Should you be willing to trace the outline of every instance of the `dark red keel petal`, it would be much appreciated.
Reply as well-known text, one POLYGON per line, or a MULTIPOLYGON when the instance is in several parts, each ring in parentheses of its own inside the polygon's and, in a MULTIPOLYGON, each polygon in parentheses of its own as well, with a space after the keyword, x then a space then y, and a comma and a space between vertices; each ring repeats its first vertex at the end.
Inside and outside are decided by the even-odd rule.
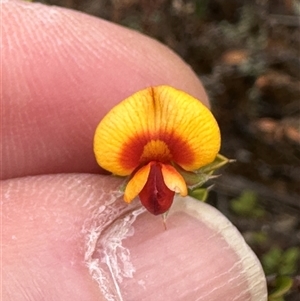
POLYGON ((149 175, 146 183, 139 195, 141 202, 149 212, 155 215, 163 214, 169 209, 172 204, 175 192, 170 190, 165 184, 164 181, 161 169, 161 164, 157 162, 152 162, 149 175))

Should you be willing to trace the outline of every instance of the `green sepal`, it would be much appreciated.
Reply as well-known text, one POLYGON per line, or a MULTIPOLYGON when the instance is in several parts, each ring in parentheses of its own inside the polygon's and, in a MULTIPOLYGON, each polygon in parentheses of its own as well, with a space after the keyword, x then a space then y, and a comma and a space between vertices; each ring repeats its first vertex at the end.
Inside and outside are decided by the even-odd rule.
POLYGON ((219 176, 214 176, 210 174, 202 173, 198 173, 191 171, 187 171, 183 169, 179 166, 175 164, 173 164, 176 169, 180 175, 184 178, 186 185, 192 190, 198 187, 200 187, 209 180, 215 178, 219 176))
POLYGON ((208 194, 208 188, 197 188, 195 189, 188 189, 188 195, 200 201, 206 202, 205 201, 207 200, 208 194))
MULTIPOLYGON (((213 172, 227 164, 232 162, 235 160, 231 160, 220 154, 218 154, 213 162, 195 171, 187 171, 182 168, 176 164, 173 164, 177 171, 181 174, 185 181, 188 187, 191 192, 203 186, 206 182, 219 176, 220 175, 213 175, 213 172)), ((201 196, 203 192, 199 192, 201 196)), ((192 192, 188 194, 192 196, 192 192)), ((199 199, 198 197, 195 198, 199 199)), ((198 193, 195 194, 198 195, 198 193)), ((202 200, 202 195, 201 198, 202 200)))
POLYGON ((224 156, 220 154, 218 154, 213 162, 207 165, 206 165, 195 171, 195 173, 200 174, 211 174, 218 169, 229 163, 231 163, 235 161, 236 160, 229 159, 224 156))

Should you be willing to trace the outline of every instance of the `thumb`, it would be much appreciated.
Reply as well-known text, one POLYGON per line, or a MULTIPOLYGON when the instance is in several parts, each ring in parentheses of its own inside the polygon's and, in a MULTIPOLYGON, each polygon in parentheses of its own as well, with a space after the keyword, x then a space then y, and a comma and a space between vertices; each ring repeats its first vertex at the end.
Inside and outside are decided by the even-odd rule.
POLYGON ((188 198, 176 198, 166 222, 167 230, 164 229, 161 217, 152 215, 140 207, 138 199, 128 206, 118 194, 119 179, 105 176, 66 174, 65 175, 39 176, 4 181, 3 187, 3 242, 4 300, 97 300, 101 297, 108 300, 162 300, 257 301, 266 300, 266 287, 265 278, 259 262, 236 229, 220 212, 206 204, 188 198))

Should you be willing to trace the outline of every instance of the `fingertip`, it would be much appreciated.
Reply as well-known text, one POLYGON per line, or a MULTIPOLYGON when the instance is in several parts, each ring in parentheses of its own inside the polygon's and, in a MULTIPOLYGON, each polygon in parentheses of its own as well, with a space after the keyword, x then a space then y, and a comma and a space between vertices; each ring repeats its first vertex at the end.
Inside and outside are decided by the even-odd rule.
POLYGON ((3 143, 5 147, 3 152, 4 162, 2 178, 45 173, 64 172, 99 172, 92 150, 93 135, 97 124, 109 109, 133 93, 148 86, 167 84, 188 92, 208 105, 207 96, 200 82, 189 66, 168 48, 156 41, 139 33, 100 19, 67 9, 22 1, 11 1, 2 2, 3 33, 2 37, 3 53, 3 87, 3 143))

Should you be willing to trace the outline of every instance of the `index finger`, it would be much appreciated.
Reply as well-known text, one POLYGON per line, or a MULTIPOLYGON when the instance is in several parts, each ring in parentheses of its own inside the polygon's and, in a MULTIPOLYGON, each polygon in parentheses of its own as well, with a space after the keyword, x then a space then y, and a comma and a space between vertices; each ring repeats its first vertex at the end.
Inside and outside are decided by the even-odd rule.
POLYGON ((3 151, 2 174, 3 179, 30 175, 69 172, 104 172, 97 165, 93 155, 92 146, 93 135, 97 124, 108 110, 132 93, 148 86, 167 84, 186 91, 208 105, 207 97, 201 84, 188 66, 169 49, 152 39, 133 31, 90 16, 62 8, 45 6, 40 4, 9 0, 2 4, 3 30, 2 39, 3 57, 4 57, 2 69, 3 79, 2 107, 3 111, 2 126, 3 151))

